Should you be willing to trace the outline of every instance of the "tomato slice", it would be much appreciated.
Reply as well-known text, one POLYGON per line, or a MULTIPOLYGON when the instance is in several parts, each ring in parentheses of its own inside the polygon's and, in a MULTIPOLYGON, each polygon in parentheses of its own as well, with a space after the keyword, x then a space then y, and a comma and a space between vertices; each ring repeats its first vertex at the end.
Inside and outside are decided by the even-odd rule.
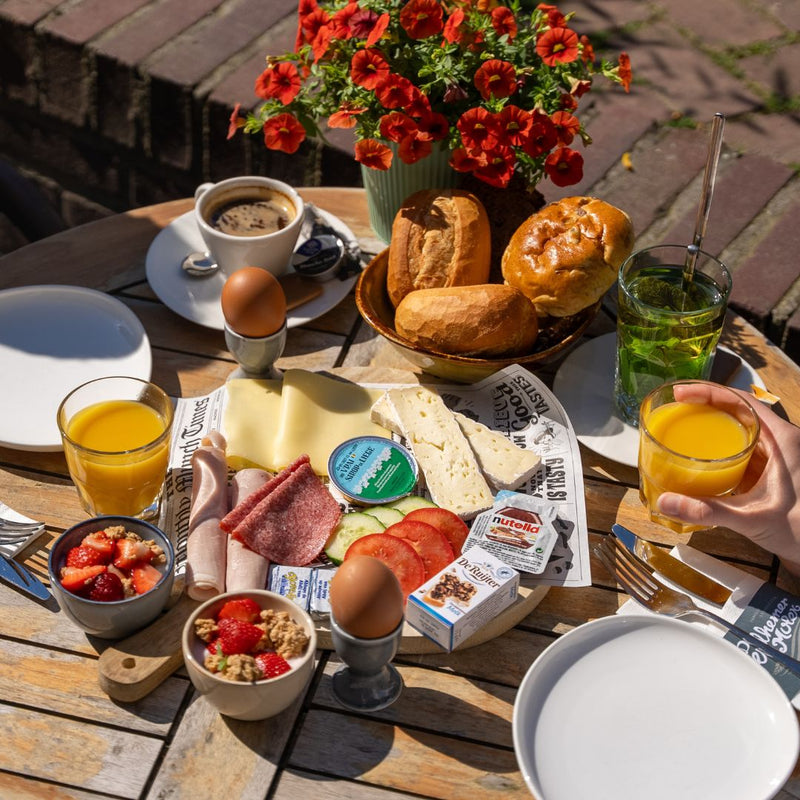
POLYGON ((469 533, 469 529, 466 523, 456 514, 448 509, 437 507, 419 508, 411 511, 405 516, 405 520, 414 520, 431 525, 446 536, 454 552, 454 557, 461 555, 464 543, 469 533))
POLYGON ((422 559, 425 566, 425 577, 426 581, 435 575, 454 560, 454 551, 445 535, 431 525, 424 522, 406 519, 388 526, 383 533, 395 536, 408 542, 416 551, 422 559))
POLYGON ((390 568, 397 578, 405 597, 421 585, 425 578, 425 566, 422 559, 410 543, 399 538, 382 532, 363 536, 353 542, 348 548, 344 556, 345 561, 355 555, 365 555, 374 557, 381 561, 390 568))

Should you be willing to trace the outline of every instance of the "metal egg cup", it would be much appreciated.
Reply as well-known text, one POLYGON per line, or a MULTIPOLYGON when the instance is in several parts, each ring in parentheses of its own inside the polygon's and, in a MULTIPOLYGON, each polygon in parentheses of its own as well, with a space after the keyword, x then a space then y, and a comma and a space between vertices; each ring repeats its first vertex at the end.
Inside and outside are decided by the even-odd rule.
POLYGON ((286 344, 287 326, 285 320, 282 327, 274 333, 265 337, 247 337, 233 331, 226 322, 224 328, 225 341, 230 353, 239 364, 244 375, 250 377, 267 377, 273 374, 274 365, 283 353, 286 344))

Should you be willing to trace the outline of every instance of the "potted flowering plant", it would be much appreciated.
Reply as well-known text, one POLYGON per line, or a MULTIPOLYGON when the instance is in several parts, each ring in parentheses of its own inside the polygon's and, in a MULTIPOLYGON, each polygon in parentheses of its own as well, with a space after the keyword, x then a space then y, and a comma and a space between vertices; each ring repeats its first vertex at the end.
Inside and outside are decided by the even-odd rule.
POLYGON ((560 187, 581 181, 583 156, 570 145, 576 137, 591 141, 575 112, 597 73, 629 89, 631 74, 629 57, 623 53, 616 64, 596 60, 590 41, 570 28, 572 14, 563 15, 554 5, 540 4, 530 13, 524 11, 522 0, 509 0, 503 6, 496 0, 299 0, 296 51, 267 58, 267 67, 255 82, 255 93, 265 101, 256 112, 241 116, 238 105, 231 118, 230 137, 241 127, 248 133, 262 133, 267 148, 293 154, 307 136, 324 136, 324 127, 354 129, 356 160, 370 170, 387 171, 396 160, 410 166, 442 151, 452 172, 470 173, 483 182, 502 189, 518 174, 530 188, 546 177, 560 187))

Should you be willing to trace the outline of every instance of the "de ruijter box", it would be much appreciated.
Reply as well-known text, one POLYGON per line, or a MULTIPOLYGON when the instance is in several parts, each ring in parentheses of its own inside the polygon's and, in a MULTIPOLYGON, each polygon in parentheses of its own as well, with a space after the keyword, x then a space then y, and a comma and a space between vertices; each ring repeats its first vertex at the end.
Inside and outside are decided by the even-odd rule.
POLYGON ((406 611, 406 619, 409 624, 449 652, 514 602, 518 594, 519 573, 492 554, 477 546, 471 548, 416 590, 409 595, 406 611))

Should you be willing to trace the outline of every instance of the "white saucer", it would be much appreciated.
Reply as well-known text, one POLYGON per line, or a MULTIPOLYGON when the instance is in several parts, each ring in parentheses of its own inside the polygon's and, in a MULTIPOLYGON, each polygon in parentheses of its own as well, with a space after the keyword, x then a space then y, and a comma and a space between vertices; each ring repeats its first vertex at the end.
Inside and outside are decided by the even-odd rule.
MULTIPOLYGON (((578 347, 565 359, 554 379, 554 393, 564 407, 573 425, 578 440, 588 448, 612 460, 633 467, 637 467, 639 438, 638 429, 624 422, 618 415, 613 399, 616 338, 616 333, 609 333, 590 340, 578 347)), ((752 383, 764 388, 764 383, 752 367, 742 359, 742 364, 729 383, 734 388, 749 390, 752 383)))
POLYGON ((784 692, 770 674, 730 643, 691 623, 652 615, 606 617, 584 624, 561 637, 543 651, 525 675, 515 699, 512 728, 515 754, 528 789, 540 800, 641 800, 766 800, 775 796, 794 770, 800 744, 796 714, 784 692))
POLYGON ((152 362, 149 341, 141 322, 127 306, 107 294, 90 289, 63 285, 43 285, 0 290, 0 363, 2 371, 2 390, 0 394, 0 445, 21 450, 42 451, 59 451, 62 446, 56 420, 57 410, 62 399, 73 389, 87 381, 106 376, 123 375, 150 380, 152 362))
MULTIPOLYGON (((195 323, 218 330, 224 330, 224 320, 219 299, 226 278, 219 270, 205 277, 194 277, 182 270, 181 263, 188 253, 205 250, 205 245, 196 223, 193 211, 189 211, 175 219, 156 236, 147 252, 146 261, 146 275, 152 289, 162 302, 174 312, 195 323)), ((305 324, 332 309, 348 294, 358 276, 350 275, 343 280, 336 278, 319 284, 323 289, 322 294, 308 302, 289 311, 287 315, 287 327, 292 328, 305 324)), ((355 240, 354 234, 340 219, 321 209, 317 209, 321 217, 348 241, 355 240)))

